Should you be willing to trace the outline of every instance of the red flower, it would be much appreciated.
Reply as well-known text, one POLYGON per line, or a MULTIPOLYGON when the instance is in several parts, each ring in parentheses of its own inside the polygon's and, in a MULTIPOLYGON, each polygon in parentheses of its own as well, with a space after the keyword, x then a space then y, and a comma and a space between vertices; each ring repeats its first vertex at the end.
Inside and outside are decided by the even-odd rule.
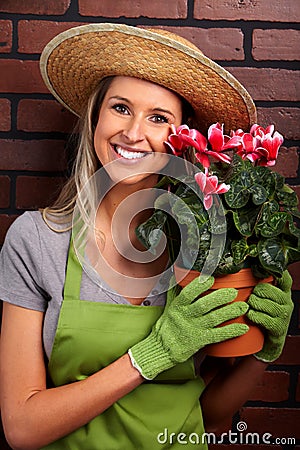
POLYGON ((283 136, 276 131, 272 137, 274 130, 274 125, 270 125, 265 129, 257 124, 254 124, 251 128, 249 133, 244 133, 241 137, 241 145, 236 153, 244 159, 248 159, 252 162, 256 162, 257 165, 266 166, 272 166, 275 164, 278 154, 279 149, 283 142, 283 136))
POLYGON ((241 136, 240 146, 236 153, 243 159, 248 159, 252 162, 259 160, 267 155, 266 150, 261 147, 260 146, 260 139, 251 135, 250 133, 244 133, 242 137, 241 136))
POLYGON ((231 132, 230 136, 225 135, 223 131, 223 125, 216 123, 209 127, 208 132, 208 140, 197 129, 191 129, 186 125, 182 125, 177 128, 172 124, 172 132, 165 143, 171 150, 174 155, 182 157, 189 147, 193 147, 196 151, 196 159, 201 163, 204 168, 210 168, 210 158, 227 163, 231 163, 231 157, 223 152, 230 149, 235 149, 236 153, 243 159, 248 159, 253 163, 264 166, 272 166, 275 164, 279 149, 283 141, 282 135, 277 132, 274 133, 274 124, 264 128, 255 123, 251 128, 250 133, 245 133, 241 128, 231 132))
POLYGON ((222 153, 223 151, 234 148, 238 146, 240 141, 240 136, 234 136, 230 137, 223 134, 223 126, 217 123, 210 126, 208 130, 208 140, 210 144, 211 150, 208 150, 205 146, 205 149, 199 151, 196 155, 197 160, 205 167, 210 167, 210 163, 208 155, 217 160, 227 163, 231 163, 231 158, 227 155, 222 153))
POLYGON ((257 124, 253 124, 250 130, 250 134, 251 134, 256 137, 257 136, 261 137, 262 138, 267 134, 272 134, 274 131, 274 125, 270 125, 266 128, 264 128, 261 126, 257 124))
POLYGON ((230 189, 230 185, 226 185, 224 182, 219 184, 217 176, 208 176, 208 169, 205 169, 205 173, 199 172, 195 175, 195 179, 201 190, 204 195, 203 200, 204 206, 206 210, 210 209, 213 203, 213 194, 222 194, 226 192, 230 189))
POLYGON ((197 150, 202 148, 206 146, 206 140, 204 136, 198 131, 194 129, 189 129, 188 125, 181 125, 176 129, 174 125, 171 126, 173 133, 169 135, 168 140, 164 142, 171 150, 174 155, 178 156, 182 156, 184 152, 189 148, 187 147, 193 147, 197 150))
POLYGON ((263 156, 261 160, 259 161, 259 165, 266 166, 271 166, 275 165, 279 150, 284 140, 282 135, 276 131, 272 138, 272 133, 268 133, 262 138, 261 143, 261 147, 267 152, 263 156))

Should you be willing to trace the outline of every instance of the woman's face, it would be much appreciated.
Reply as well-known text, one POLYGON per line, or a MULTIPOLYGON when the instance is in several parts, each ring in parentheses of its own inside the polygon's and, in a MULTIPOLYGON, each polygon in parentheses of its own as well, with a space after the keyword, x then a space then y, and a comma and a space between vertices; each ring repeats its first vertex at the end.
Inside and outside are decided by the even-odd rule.
POLYGON ((157 179, 157 174, 168 162, 167 150, 164 143, 171 131, 170 125, 180 126, 182 116, 182 105, 180 99, 173 93, 165 88, 150 82, 131 77, 116 76, 109 87, 102 104, 94 136, 94 145, 97 156, 101 164, 106 167, 111 179, 116 182, 131 184, 144 180, 157 179))

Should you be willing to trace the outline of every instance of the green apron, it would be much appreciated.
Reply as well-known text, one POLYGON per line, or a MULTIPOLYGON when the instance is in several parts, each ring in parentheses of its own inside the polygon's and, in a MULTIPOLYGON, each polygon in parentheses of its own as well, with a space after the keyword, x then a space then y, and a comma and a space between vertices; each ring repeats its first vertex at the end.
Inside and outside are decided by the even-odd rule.
MULTIPOLYGON (((184 448, 193 449, 197 448, 206 449, 207 445, 195 445, 197 441, 202 442, 203 426, 199 398, 204 388, 204 383, 200 378, 195 376, 193 360, 191 359, 163 373, 150 382, 146 381, 87 424, 65 437, 45 447, 48 450, 133 450, 180 449, 184 448), (183 444, 179 440, 188 442, 183 444)), ((64 292, 64 296, 48 369, 50 377, 54 386, 59 386, 81 380, 102 369, 127 352, 128 348, 148 335, 153 325, 164 309, 158 306, 138 306, 88 301, 80 299, 80 290, 82 270, 71 243, 69 252, 64 292)))

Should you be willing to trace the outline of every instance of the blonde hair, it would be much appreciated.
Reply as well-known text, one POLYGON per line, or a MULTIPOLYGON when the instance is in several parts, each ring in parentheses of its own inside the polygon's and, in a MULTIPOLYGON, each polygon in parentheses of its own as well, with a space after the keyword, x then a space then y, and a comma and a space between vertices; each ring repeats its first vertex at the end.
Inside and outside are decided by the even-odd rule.
MULTIPOLYGON (((74 223, 73 214, 76 206, 78 209, 79 215, 84 224, 84 230, 91 225, 91 218, 90 213, 95 210, 98 193, 94 188, 89 189, 89 194, 82 197, 79 194, 83 188, 100 167, 100 164, 95 152, 93 139, 95 130, 98 120, 99 112, 104 98, 115 76, 110 76, 101 80, 90 96, 87 103, 85 110, 78 122, 77 127, 79 139, 78 143, 76 156, 70 177, 62 189, 57 199, 52 205, 41 210, 43 218, 50 229, 57 232, 63 232, 71 230, 74 223)), ((190 105, 186 100, 179 96, 182 103, 182 122, 192 125, 193 121, 194 113, 190 105)), ((190 154, 188 158, 191 162, 195 162, 194 155, 190 154)))
MULTIPOLYGON (((72 217, 77 200, 80 204, 78 194, 95 173, 99 167, 99 162, 94 149, 93 139, 100 109, 106 93, 114 77, 105 77, 98 85, 89 98, 86 108, 78 122, 77 127, 79 139, 76 157, 70 177, 62 189, 57 199, 52 206, 47 207, 42 210, 43 217, 49 228, 60 233, 72 229, 72 217), (63 228, 56 228, 52 224, 67 225, 63 228)), ((86 213, 86 205, 78 205, 83 218, 86 213)), ((90 199, 91 204, 95 203, 95 198, 90 199)))

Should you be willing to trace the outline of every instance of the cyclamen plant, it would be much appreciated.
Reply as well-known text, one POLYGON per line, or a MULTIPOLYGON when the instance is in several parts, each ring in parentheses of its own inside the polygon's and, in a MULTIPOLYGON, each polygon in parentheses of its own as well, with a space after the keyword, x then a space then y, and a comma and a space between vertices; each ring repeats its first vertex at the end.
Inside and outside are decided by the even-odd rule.
MULTIPOLYGON (((255 277, 262 278, 271 275, 280 277, 289 264, 300 260, 300 230, 295 223, 300 216, 297 195, 285 182, 285 178, 270 168, 275 165, 279 150, 283 142, 283 137, 270 125, 266 129, 254 123, 248 134, 240 129, 225 135, 221 124, 217 123, 209 126, 207 138, 198 131, 187 126, 172 127, 172 132, 165 143, 174 155, 185 158, 188 152, 193 152, 195 157, 197 173, 183 176, 180 180, 164 177, 158 186, 170 189, 173 185, 174 196, 168 199, 172 217, 186 229, 186 238, 181 257, 181 264, 187 268, 201 271, 208 255, 212 231, 217 232, 210 222, 222 212, 226 218, 226 241, 224 250, 214 274, 217 275, 237 272, 245 267, 251 267, 255 277), (192 213, 199 230, 196 234, 189 217, 192 213), (197 194, 195 187, 202 193, 202 202, 197 194), (180 198, 181 202, 177 202, 174 198, 180 198), (186 206, 182 208, 182 200, 186 206)), ((159 206, 167 199, 163 194, 163 200, 157 199, 153 216, 137 228, 137 235, 143 244, 154 253, 163 229, 168 238, 170 254, 174 258, 180 246, 180 235, 171 218, 159 206)), ((220 233, 224 233, 224 227, 220 228, 220 233)))

